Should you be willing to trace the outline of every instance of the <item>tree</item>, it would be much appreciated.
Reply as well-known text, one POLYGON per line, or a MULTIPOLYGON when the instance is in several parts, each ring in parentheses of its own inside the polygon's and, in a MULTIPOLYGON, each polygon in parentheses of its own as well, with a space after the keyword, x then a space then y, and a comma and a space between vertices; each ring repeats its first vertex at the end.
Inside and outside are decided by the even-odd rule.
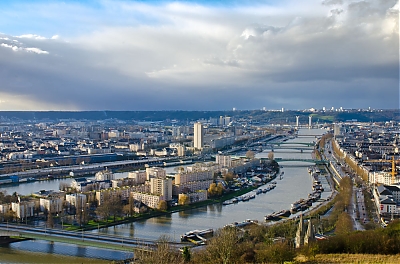
POLYGON ((221 196, 224 190, 224 188, 221 182, 220 181, 217 185, 217 195, 220 196, 221 196))
POLYGON ((346 234, 351 232, 352 230, 353 232, 353 223, 350 216, 346 212, 342 212, 339 216, 337 221, 336 224, 335 233, 338 234, 346 234))
POLYGON ((4 214, 4 221, 13 221, 16 217, 16 212, 10 210, 8 211, 4 214))
POLYGON ((168 236, 162 235, 156 243, 154 250, 145 250, 148 248, 143 248, 135 251, 134 253, 135 259, 135 263, 144 263, 171 264, 175 264, 182 263, 183 254, 181 254, 174 248, 170 244, 171 240, 168 236))
POLYGON ((271 150, 268 154, 268 159, 272 161, 273 159, 274 161, 274 152, 272 151, 271 150))
POLYGON ((134 210, 134 200, 132 195, 131 193, 128 200, 128 204, 123 207, 123 211, 126 215, 131 216, 133 216, 134 210))
POLYGON ((235 228, 228 227, 226 228, 220 229, 216 231, 214 237, 210 239, 208 244, 206 250, 209 260, 213 263, 223 263, 225 264, 230 263, 234 263, 238 256, 236 255, 238 239, 238 230, 235 228))
POLYGON ((164 200, 160 200, 159 204, 158 205, 158 210, 165 211, 166 211, 168 207, 167 206, 167 202, 164 200))
POLYGON ((101 219, 108 219, 110 215, 110 203, 106 201, 108 201, 110 200, 110 196, 108 192, 106 192, 103 194, 103 198, 104 202, 99 205, 96 209, 95 212, 97 216, 101 219))
POLYGON ((49 228, 53 228, 54 226, 54 220, 52 215, 50 211, 48 211, 47 214, 47 225, 49 228))
POLYGON ((253 151, 249 150, 246 152, 246 158, 250 159, 254 159, 255 157, 255 155, 253 151))
POLYGON ((69 187, 69 185, 65 182, 60 182, 59 186, 59 190, 62 191, 66 191, 69 187))
POLYGON ((223 178, 224 178, 224 179, 228 184, 232 184, 234 178, 234 174, 231 172, 229 172, 225 174, 223 178))
POLYGON ((188 195, 182 194, 179 195, 179 199, 178 201, 179 205, 185 205, 189 204, 190 200, 188 195))
POLYGON ((213 197, 217 195, 217 187, 216 183, 211 183, 207 191, 208 191, 208 195, 211 197, 213 197))
POLYGON ((112 195, 108 192, 104 192, 103 195, 103 202, 98 206, 96 210, 96 214, 101 218, 103 219, 107 219, 111 216, 113 216, 113 220, 115 221, 116 217, 122 214, 123 204, 122 206, 121 196, 119 195, 112 195))
POLYGON ((287 261, 292 261, 295 257, 296 255, 293 249, 286 243, 282 242, 283 243, 278 243, 270 245, 269 245, 263 250, 259 250, 256 257, 257 263, 282 263, 282 264, 287 261))
POLYGON ((182 255, 182 256, 184 260, 184 262, 190 262, 191 256, 191 254, 189 249, 186 245, 184 248, 183 246, 182 255))

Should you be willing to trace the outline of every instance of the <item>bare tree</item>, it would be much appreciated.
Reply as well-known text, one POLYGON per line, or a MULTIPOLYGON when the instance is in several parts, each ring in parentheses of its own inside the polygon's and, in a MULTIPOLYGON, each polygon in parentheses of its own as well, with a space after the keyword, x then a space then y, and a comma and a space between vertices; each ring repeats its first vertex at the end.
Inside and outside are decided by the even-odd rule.
POLYGON ((273 159, 274 161, 274 152, 272 151, 271 150, 268 154, 268 159, 272 161, 273 159))
POLYGON ((254 159, 255 157, 255 155, 253 151, 249 150, 246 152, 246 158, 250 159, 254 159))

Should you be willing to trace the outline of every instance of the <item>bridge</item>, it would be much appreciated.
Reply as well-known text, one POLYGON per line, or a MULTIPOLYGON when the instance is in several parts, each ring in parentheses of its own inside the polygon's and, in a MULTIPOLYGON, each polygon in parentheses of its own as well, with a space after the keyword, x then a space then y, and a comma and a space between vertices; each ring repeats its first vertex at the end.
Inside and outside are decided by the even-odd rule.
MULTIPOLYGON (((133 251, 134 248, 144 250, 153 250, 157 245, 157 241, 128 237, 94 233, 87 231, 69 231, 58 229, 47 229, 43 227, 32 227, 20 225, 8 224, 0 224, 0 237, 16 237, 28 239, 34 239, 66 243, 72 243, 78 245, 95 247, 126 251, 133 251)), ((177 248, 180 248, 186 246, 193 246, 189 243, 177 242, 169 242, 170 246, 177 248)))
POLYGON ((150 166, 163 166, 163 162, 168 162, 180 160, 175 157, 167 157, 165 158, 151 158, 139 160, 127 160, 107 162, 100 163, 96 163, 85 165, 80 165, 60 166, 48 168, 34 169, 23 171, 5 174, 0 174, 0 179, 6 176, 17 175, 20 179, 24 178, 45 176, 52 175, 66 175, 72 172, 77 176, 80 175, 92 174, 105 169, 122 168, 129 166, 138 167, 145 166, 146 164, 150 166))
POLYGON ((314 147, 315 143, 311 142, 268 142, 268 145, 280 146, 283 145, 301 145, 310 147, 314 147))
POLYGON ((312 148, 293 147, 285 147, 279 146, 281 147, 266 147, 263 149, 271 149, 271 151, 280 150, 284 150, 282 151, 278 151, 281 153, 286 151, 286 152, 290 153, 292 152, 287 150, 297 150, 301 152, 302 154, 305 151, 311 151, 314 149, 312 148))
MULTIPOLYGON (((304 162, 313 163, 317 165, 329 165, 329 161, 327 160, 323 160, 309 159, 285 158, 275 158, 275 161, 280 162, 304 162)), ((263 159, 269 159, 267 158, 260 158, 263 159)))

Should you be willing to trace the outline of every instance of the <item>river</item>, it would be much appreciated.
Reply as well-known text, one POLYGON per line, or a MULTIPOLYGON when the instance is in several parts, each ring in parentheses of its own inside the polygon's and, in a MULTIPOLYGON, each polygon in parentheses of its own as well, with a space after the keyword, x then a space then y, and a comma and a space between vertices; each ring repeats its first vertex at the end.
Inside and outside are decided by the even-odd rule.
MULTIPOLYGON (((281 180, 277 178, 277 185, 275 189, 269 192, 260 194, 250 201, 224 206, 220 204, 211 205, 200 208, 174 213, 164 216, 152 218, 118 226, 100 229, 99 232, 114 235, 150 239, 157 239, 162 235, 168 235, 172 241, 180 241, 180 235, 191 230, 212 228, 217 229, 234 222, 239 222, 249 219, 263 221, 265 215, 283 209, 289 209, 291 203, 307 196, 312 190, 312 180, 305 165, 311 165, 311 163, 296 161, 280 162, 284 174, 281 180)), ((104 259, 122 259, 127 253, 101 249, 84 248, 68 244, 69 250, 59 251, 63 246, 59 243, 55 243, 40 241, 40 247, 27 241, 12 244, 7 248, 7 252, 19 252, 11 262, 27 262, 22 256, 35 254, 61 258, 58 254, 86 258, 91 262, 91 258, 100 256, 104 259), (50 243, 54 246, 49 247, 50 243)), ((312 150, 303 150, 303 152, 295 148, 305 148, 295 143, 309 143, 316 140, 314 135, 322 135, 326 130, 314 129, 301 129, 298 137, 285 142, 294 144, 283 145, 287 147, 293 147, 293 149, 275 149, 274 154, 276 158, 310 159, 312 150)), ((50 189, 57 190, 60 182, 67 182, 71 179, 42 182, 37 182, 18 185, 7 188, 8 193, 17 192, 23 194, 27 194, 43 189, 50 189)), ((266 150, 256 154, 256 158, 267 157, 270 150, 266 150)), ((126 177, 127 173, 117 173, 116 178, 126 177)), ((323 192, 322 198, 326 198, 331 192, 323 192)), ((68 260, 54 259, 59 261, 67 264, 68 260)), ((169 172, 173 172, 173 168, 168 168, 169 172)), ((91 232, 98 232, 97 229, 91 232)))

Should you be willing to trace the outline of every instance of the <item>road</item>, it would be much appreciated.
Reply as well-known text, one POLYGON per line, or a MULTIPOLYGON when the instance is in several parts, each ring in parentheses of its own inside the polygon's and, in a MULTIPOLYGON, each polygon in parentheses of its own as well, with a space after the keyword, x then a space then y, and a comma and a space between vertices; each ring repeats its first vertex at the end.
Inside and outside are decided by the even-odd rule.
MULTIPOLYGON (((365 230, 364 226, 362 225, 360 221, 364 223, 368 222, 366 208, 364 202, 364 197, 362 191, 362 189, 355 186, 353 186, 353 192, 348 214, 349 214, 352 219, 353 225, 353 230, 365 230), (358 218, 357 213, 360 213, 358 218)), ((332 165, 338 173, 338 178, 342 178, 347 176, 352 177, 345 171, 343 171, 342 166, 339 165, 336 159, 332 154, 332 150, 331 141, 328 141, 325 146, 325 155, 326 159, 330 160, 332 165)))
POLYGON ((353 187, 353 193, 352 202, 350 206, 352 221, 353 219, 354 230, 365 230, 365 229, 362 224, 361 226, 360 220, 366 222, 366 214, 364 201, 364 197, 361 189, 354 186, 353 187), (359 213, 359 217, 357 216, 357 212, 359 213))
MULTIPOLYGON (((147 240, 128 237, 118 236, 114 236, 103 234, 95 234, 90 232, 78 231, 77 232, 58 229, 46 229, 45 226, 41 227, 33 227, 21 225, 7 224, 0 224, 1 235, 9 235, 13 236, 18 235, 21 237, 30 238, 37 238, 39 235, 41 240, 48 240, 52 241, 58 238, 69 241, 72 243, 79 241, 86 242, 88 245, 93 246, 104 244, 112 244, 117 246, 128 247, 144 247, 151 248, 156 247, 157 241, 147 240)), ((191 246, 192 244, 176 242, 170 242, 169 244, 173 247, 179 248, 185 246, 191 246)))

